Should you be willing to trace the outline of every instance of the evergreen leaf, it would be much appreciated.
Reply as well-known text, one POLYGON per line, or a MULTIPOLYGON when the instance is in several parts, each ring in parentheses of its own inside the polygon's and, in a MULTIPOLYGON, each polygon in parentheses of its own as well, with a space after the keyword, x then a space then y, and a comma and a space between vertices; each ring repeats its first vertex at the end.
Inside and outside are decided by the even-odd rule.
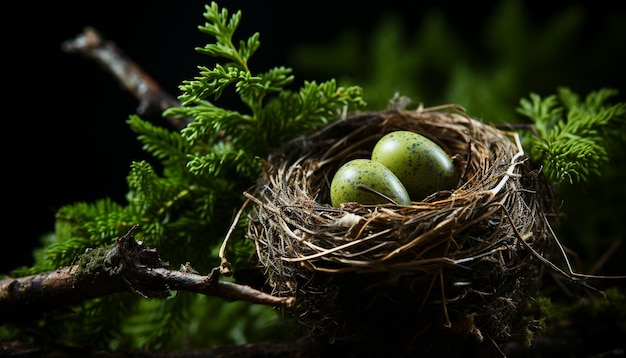
POLYGON ((542 99, 538 94, 530 93, 530 99, 521 99, 518 112, 530 118, 534 123, 538 136, 532 138, 529 144, 531 156, 534 160, 543 164, 546 173, 553 182, 569 181, 571 184, 575 181, 586 181, 591 175, 601 175, 601 165, 609 160, 609 147, 611 142, 620 131, 615 128, 626 123, 626 103, 608 104, 608 100, 617 94, 617 90, 605 88, 589 93, 582 102, 579 95, 573 92, 569 88, 563 87, 558 89, 558 95, 552 95, 542 99))
POLYGON ((138 115, 131 115, 127 121, 131 129, 138 134, 138 140, 143 143, 143 148, 146 152, 150 153, 156 158, 162 161, 163 165, 171 169, 176 168, 180 171, 184 169, 185 157, 186 153, 190 150, 189 143, 182 137, 181 133, 173 131, 154 125, 149 122, 142 120, 138 115))
POLYGON ((211 2, 211 4, 205 6, 205 11, 204 16, 208 22, 203 26, 198 27, 200 31, 216 38, 216 44, 208 44, 203 48, 196 48, 198 52, 215 57, 222 57, 230 60, 238 67, 243 70, 247 70, 247 60, 258 47, 259 43, 258 39, 259 35, 255 34, 249 39, 247 43, 240 42, 241 49, 237 49, 233 44, 232 37, 239 24, 241 17, 241 11, 237 11, 230 18, 228 15, 228 10, 224 8, 220 9, 216 2, 211 2))

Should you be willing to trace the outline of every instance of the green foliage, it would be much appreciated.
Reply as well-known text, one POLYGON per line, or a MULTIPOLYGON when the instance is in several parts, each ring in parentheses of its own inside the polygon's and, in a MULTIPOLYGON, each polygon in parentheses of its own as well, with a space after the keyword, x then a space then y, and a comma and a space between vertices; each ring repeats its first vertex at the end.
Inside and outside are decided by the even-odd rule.
MULTIPOLYGON (((127 205, 118 204, 107 198, 91 203, 76 203, 65 206, 57 211, 55 233, 42 238, 42 247, 37 249, 35 266, 14 272, 23 275, 47 271, 72 264, 84 251, 110 245, 135 225, 140 224, 135 236, 143 237, 147 246, 155 248, 174 270, 188 261, 200 273, 206 274, 221 263, 217 253, 234 216, 243 203, 243 192, 255 184, 262 168, 262 159, 286 141, 312 130, 336 118, 344 111, 357 109, 365 105, 359 87, 338 87, 334 80, 321 83, 308 81, 296 92, 287 88, 294 79, 289 68, 277 67, 263 73, 252 73, 248 61, 260 45, 258 32, 236 46, 232 39, 241 18, 241 11, 231 15, 213 2, 205 7, 206 24, 198 29, 217 40, 196 51, 225 61, 210 69, 200 65, 198 78, 181 83, 181 106, 167 110, 162 115, 190 117, 194 120, 179 132, 169 130, 132 115, 128 119, 129 128, 135 132, 145 151, 156 159, 156 164, 145 160, 132 162, 128 176, 127 205), (214 103, 231 87, 248 112, 222 108, 214 103)), ((277 314, 271 308, 240 303, 236 305, 216 299, 207 304, 205 299, 180 291, 165 299, 148 300, 129 294, 120 294, 90 301, 72 308, 73 312, 50 313, 43 321, 31 322, 32 328, 59 342, 117 349, 138 348, 177 348, 185 339, 199 346, 226 342, 209 341, 204 334, 214 334, 214 338, 241 343, 263 335, 250 329, 263 327, 277 314), (221 312, 231 312, 231 307, 247 314, 236 322, 230 319, 215 320, 221 312)), ((255 264, 253 244, 243 238, 245 225, 238 223, 228 255, 235 271, 255 264)), ((4 338, 10 334, 2 330, 4 338)))
POLYGON ((626 336, 626 292, 623 287, 616 286, 610 288, 605 291, 603 296, 580 300, 576 304, 563 307, 561 312, 562 318, 572 320, 579 329, 586 331, 586 336, 598 337, 609 336, 613 336, 622 337, 626 336))
POLYGON ((200 149, 189 162, 196 171, 219 172, 223 166, 236 162, 236 174, 248 176, 259 172, 259 157, 264 157, 287 140, 303 134, 338 117, 344 107, 353 109, 365 106, 365 102, 361 99, 361 89, 355 86, 337 87, 334 79, 320 84, 313 81, 305 81, 303 87, 297 92, 290 91, 287 87, 294 79, 289 68, 275 67, 263 73, 253 74, 249 68, 248 60, 259 46, 259 34, 255 33, 246 41, 240 41, 238 47, 234 45, 232 37, 241 17, 241 12, 237 12, 227 19, 228 13, 225 9, 220 10, 214 1, 206 10, 204 17, 210 22, 198 28, 203 32, 215 36, 217 42, 196 50, 201 53, 230 60, 223 64, 218 64, 212 69, 200 66, 200 76, 184 82, 180 87, 183 106, 166 110, 165 115, 176 117, 192 117, 196 120, 182 131, 182 135, 200 149), (249 114, 218 108, 206 99, 218 100, 228 86, 233 86, 242 103, 248 107, 249 114))
MULTIPOLYGON (((566 84, 579 85, 581 80, 570 75, 593 67, 600 53, 607 53, 607 47, 618 46, 610 40, 612 33, 585 34, 592 39, 582 43, 579 36, 584 26, 587 14, 577 5, 566 6, 544 21, 533 19, 524 2, 519 0, 505 0, 490 8, 493 12, 458 25, 438 8, 426 8, 406 18, 395 12, 382 13, 377 22, 371 24, 372 31, 359 33, 357 29, 349 28, 343 33, 337 35, 334 42, 313 45, 304 43, 293 49, 292 61, 297 68, 337 78, 341 84, 351 83, 361 86, 369 108, 376 109, 384 108, 396 92, 427 106, 448 103, 460 104, 472 115, 493 123, 510 123, 519 120, 515 110, 518 100, 532 90, 540 93, 551 90, 567 80, 566 84), (565 59, 564 54, 576 53, 577 59, 565 59), (473 26, 466 32, 463 26, 473 26), (577 68, 582 63, 586 68, 577 68)), ((600 71, 596 68, 593 75, 600 71)))
POLYGON ((579 96, 566 87, 558 88, 558 94, 542 98, 537 93, 531 93, 530 98, 520 100, 519 113, 528 117, 533 121, 536 135, 531 137, 525 145, 530 149, 531 158, 544 165, 544 169, 549 178, 554 182, 569 181, 586 181, 590 175, 599 175, 601 164, 608 161, 610 157, 609 148, 618 133, 618 125, 626 124, 626 103, 608 104, 608 100, 617 94, 617 90, 609 89, 602 89, 588 94, 584 101, 580 100, 579 96))
POLYGON ((611 342, 611 337, 621 337, 626 336, 626 293, 623 287, 616 286, 608 288, 600 295, 591 295, 575 300, 571 298, 564 300, 541 296, 527 302, 523 310, 523 319, 527 324, 526 332, 520 332, 525 337, 522 341, 527 347, 532 345, 534 336, 544 335, 559 337, 567 336, 559 331, 568 331, 572 337, 578 337, 585 342, 593 342, 597 348, 602 346, 605 341, 611 342))
MULTIPOLYGON (((266 342, 281 337, 289 337, 293 327, 279 315, 275 311, 269 310, 265 307, 244 302, 233 302, 225 305, 219 299, 195 294, 189 304, 198 308, 193 316, 187 317, 185 325, 178 332, 174 332, 177 341, 186 341, 189 348, 215 347, 227 345, 244 344, 259 342, 266 342), (225 329, 215 322, 228 322, 228 329, 225 329), (250 317, 257 318, 251 321, 250 317)), ((163 348, 176 348, 172 345, 163 348)))
POLYGON ((521 315, 521 320, 526 322, 521 326, 525 328, 521 335, 524 338, 520 340, 525 347, 530 347, 535 336, 539 335, 545 332, 549 325, 548 322, 553 319, 553 315, 554 306, 549 297, 544 297, 540 296, 526 301, 525 306, 522 310, 521 315))
POLYGON ((594 348, 603 347, 608 341, 610 346, 615 342, 614 337, 626 337, 626 292, 623 286, 614 286, 605 290, 602 295, 594 295, 578 299, 572 303, 571 300, 563 301, 554 301, 549 308, 549 319, 551 323, 546 328, 546 333, 559 336, 559 330, 568 330, 574 336, 583 338, 583 342, 593 343, 594 348))

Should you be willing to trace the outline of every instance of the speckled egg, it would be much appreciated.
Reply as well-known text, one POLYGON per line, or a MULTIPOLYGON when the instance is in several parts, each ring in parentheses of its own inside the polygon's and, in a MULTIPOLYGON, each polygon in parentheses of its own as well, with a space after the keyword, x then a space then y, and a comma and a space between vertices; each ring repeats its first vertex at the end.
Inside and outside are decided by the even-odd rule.
POLYGON ((379 140, 373 149, 371 159, 382 164, 393 172, 400 180, 407 190, 411 199, 418 202, 431 194, 441 190, 453 189, 458 180, 458 175, 450 157, 439 145, 424 136, 414 132, 401 130, 388 133, 379 140))
POLYGON ((343 164, 336 172, 332 180, 330 190, 331 202, 334 207, 339 207, 341 203, 353 202, 357 202, 361 204, 378 204, 391 203, 388 199, 375 193, 380 193, 401 205, 406 205, 410 204, 410 198, 406 189, 394 173, 389 169, 380 163, 367 159, 354 159, 343 164))

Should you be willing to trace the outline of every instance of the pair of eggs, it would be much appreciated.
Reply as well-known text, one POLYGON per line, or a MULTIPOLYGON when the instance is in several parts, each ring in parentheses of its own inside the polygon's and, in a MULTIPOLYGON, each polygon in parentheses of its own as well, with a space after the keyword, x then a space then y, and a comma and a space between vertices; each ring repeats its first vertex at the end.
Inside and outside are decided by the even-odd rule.
POLYGON ((345 163, 338 169, 333 178, 330 190, 331 204, 335 207, 339 207, 342 203, 355 202, 362 204, 376 204, 393 203, 401 205, 410 205, 411 199, 420 200, 437 191, 454 188, 458 180, 457 172, 449 156, 439 145, 424 136, 414 132, 401 130, 388 133, 377 142, 372 151, 371 159, 354 159, 345 163))

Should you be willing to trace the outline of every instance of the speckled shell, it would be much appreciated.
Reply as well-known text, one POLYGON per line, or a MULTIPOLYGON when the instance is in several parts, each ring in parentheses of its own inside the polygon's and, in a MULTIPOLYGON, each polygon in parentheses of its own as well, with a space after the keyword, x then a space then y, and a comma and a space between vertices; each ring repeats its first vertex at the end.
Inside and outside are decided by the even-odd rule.
POLYGON ((372 160, 382 164, 393 172, 400 180, 407 190, 411 199, 418 202, 431 194, 441 190, 452 189, 456 185, 458 178, 457 172, 448 154, 438 145, 429 139, 417 133, 409 131, 395 131, 387 134, 378 141, 372 152, 372 160))
POLYGON ((359 188, 360 185, 370 188, 392 199, 397 203, 401 205, 406 205, 410 204, 410 198, 406 189, 393 172, 380 163, 367 159, 354 159, 342 165, 337 171, 333 178, 330 191, 331 200, 333 207, 339 207, 341 203, 354 202, 362 204, 378 204, 389 203, 389 201, 379 195, 363 189, 359 188))

